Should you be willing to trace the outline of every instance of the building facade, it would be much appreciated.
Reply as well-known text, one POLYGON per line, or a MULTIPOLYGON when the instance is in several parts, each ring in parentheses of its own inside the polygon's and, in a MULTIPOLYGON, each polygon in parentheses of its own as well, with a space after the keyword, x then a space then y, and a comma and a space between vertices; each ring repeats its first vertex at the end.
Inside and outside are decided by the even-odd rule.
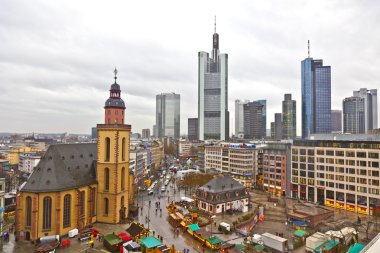
POLYGON ((306 138, 313 133, 331 133, 331 66, 323 66, 323 60, 315 60, 309 56, 301 62, 301 83, 302 105, 302 138, 306 138))
POLYGON ((36 167, 39 162, 41 158, 41 156, 33 152, 24 152, 26 153, 21 153, 19 159, 19 170, 26 173, 30 173, 29 174, 33 172, 34 167, 36 167))
POLYGON ((379 171, 380 141, 361 141, 309 140, 297 141, 293 143, 292 150, 291 189, 293 198, 315 202, 337 208, 359 213, 373 215, 380 210, 380 176, 379 171))
POLYGON ((364 103, 365 133, 367 133, 369 129, 370 130, 377 129, 378 127, 378 118, 377 97, 377 89, 371 89, 369 90, 365 88, 362 88, 358 91, 354 91, 353 94, 354 97, 358 97, 363 98, 364 102, 364 103))
POLYGON ((178 141, 178 155, 181 157, 185 157, 190 155, 192 144, 191 142, 187 140, 182 139, 178 141))
POLYGON ((282 138, 282 114, 280 113, 275 113, 275 117, 274 128, 275 136, 274 136, 276 140, 281 140, 282 138))
POLYGON ((180 95, 173 93, 163 93, 156 96, 156 123, 158 138, 165 137, 169 137, 177 139, 180 137, 180 95))
POLYGON ((264 132, 263 125, 267 125, 263 122, 264 117, 263 116, 264 105, 258 101, 252 101, 254 102, 249 102, 245 104, 244 103, 243 109, 244 107, 244 138, 247 139, 261 139, 266 137, 266 128, 264 132))
POLYGON ((262 164, 263 186, 265 190, 274 194, 278 196, 290 196, 291 155, 291 143, 281 143, 267 143, 258 148, 260 149, 259 156, 262 156, 261 160, 262 164))
POLYGON ((151 137, 150 133, 150 129, 148 128, 146 129, 142 129, 142 139, 150 139, 150 135, 151 137))
POLYGON ((342 110, 332 110, 331 113, 331 119, 332 125, 331 129, 332 133, 342 133, 342 110))
POLYGON ((235 137, 240 138, 244 138, 244 104, 246 104, 250 101, 248 100, 243 100, 245 101, 239 100, 235 100, 235 137))
POLYGON ((284 139, 292 139, 296 137, 297 136, 296 132, 297 128, 296 123, 296 101, 292 99, 292 95, 290 94, 285 94, 284 97, 284 101, 282 101, 282 128, 283 132, 282 137, 284 139))
POLYGON ((365 103, 364 98, 358 97, 348 97, 343 100, 343 132, 346 133, 357 134, 361 133, 365 133, 365 103))
POLYGON ((188 138, 191 142, 192 141, 198 140, 199 136, 198 125, 198 118, 188 118, 188 138))
POLYGON ((235 179, 241 184, 247 187, 255 185, 256 181, 256 176, 258 164, 257 163, 257 157, 258 153, 255 145, 251 144, 239 143, 226 143, 222 142, 209 145, 205 145, 204 158, 204 166, 206 173, 208 169, 214 169, 222 173, 226 173, 230 175, 235 179))
POLYGON ((219 35, 214 31, 213 38, 213 42, 212 57, 210 58, 208 52, 198 52, 198 120, 199 140, 215 139, 218 140, 229 140, 229 122, 228 99, 228 54, 219 54, 219 35))
POLYGON ((199 209, 215 214, 224 213, 229 210, 239 210, 243 212, 248 212, 249 194, 245 187, 229 176, 224 176, 217 176, 204 185, 198 188, 196 195, 197 205, 199 209))
POLYGON ((17 195, 16 220, 16 238, 22 240, 36 240, 42 236, 53 235, 65 235, 71 230, 75 228, 81 229, 90 225, 95 222, 101 222, 115 224, 125 219, 128 213, 129 206, 134 204, 134 180, 133 175, 129 173, 129 151, 131 126, 124 123, 125 119, 125 105, 120 96, 120 87, 116 82, 116 69, 115 72, 115 83, 111 85, 110 96, 105 105, 105 123, 97 125, 98 143, 65 144, 51 145, 25 184, 22 185, 17 195))

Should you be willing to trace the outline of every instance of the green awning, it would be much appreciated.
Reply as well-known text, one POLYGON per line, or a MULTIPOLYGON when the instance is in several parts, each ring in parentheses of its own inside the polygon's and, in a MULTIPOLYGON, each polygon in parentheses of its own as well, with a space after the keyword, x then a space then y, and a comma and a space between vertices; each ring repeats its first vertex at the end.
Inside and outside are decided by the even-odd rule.
POLYGON ((211 237, 206 240, 212 245, 215 245, 221 243, 222 241, 219 237, 215 236, 211 237))
POLYGON ((122 241, 117 235, 111 234, 106 235, 104 236, 104 240, 108 242, 111 245, 116 245, 122 242, 122 241))
POLYGON ((295 236, 302 237, 306 237, 304 236, 309 235, 309 232, 305 230, 299 229, 300 230, 296 230, 294 233, 295 236))
POLYGON ((156 247, 162 244, 157 238, 150 236, 151 237, 141 238, 140 240, 141 244, 149 249, 152 248, 156 247))
POLYGON ((198 225, 199 224, 191 224, 190 226, 189 224, 189 229, 192 231, 198 231, 200 229, 198 225))
POLYGON ((264 250, 265 248, 265 246, 261 245, 256 245, 253 247, 257 250, 264 250))
POLYGON ((351 246, 348 252, 349 253, 358 253, 365 247, 364 245, 359 243, 356 243, 352 246, 351 246))
POLYGON ((330 250, 340 243, 339 241, 331 240, 328 241, 322 244, 314 249, 314 252, 319 252, 322 247, 326 248, 324 249, 328 251, 330 250))
POLYGON ((242 250, 244 247, 244 245, 240 244, 235 244, 235 247, 240 250, 242 250))

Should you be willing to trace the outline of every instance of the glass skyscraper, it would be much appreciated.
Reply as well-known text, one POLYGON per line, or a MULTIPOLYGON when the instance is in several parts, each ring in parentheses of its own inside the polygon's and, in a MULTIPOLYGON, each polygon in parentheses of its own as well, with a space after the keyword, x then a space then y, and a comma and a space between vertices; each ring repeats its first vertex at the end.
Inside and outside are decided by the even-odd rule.
POLYGON ((359 97, 364 99, 364 122, 365 120, 364 127, 364 131, 366 134, 368 130, 377 129, 378 127, 378 121, 377 94, 377 89, 373 89, 367 90, 367 88, 362 88, 358 91, 354 91, 353 94, 354 97, 359 97))
POLYGON ((365 133, 365 103, 364 98, 358 97, 348 97, 343 100, 343 129, 344 133, 348 133, 355 134, 365 133))
POLYGON ((331 133, 331 66, 323 66, 323 60, 315 60, 309 57, 301 62, 301 82, 302 104, 302 137, 306 138, 313 133, 331 133))
POLYGON ((158 138, 165 137, 171 137, 177 139, 180 137, 180 95, 173 93, 163 93, 156 96, 156 129, 158 138))
POLYGON ((222 140, 229 140, 229 122, 228 99, 228 54, 219 54, 219 35, 217 34, 215 29, 213 36, 213 41, 212 58, 209 57, 209 53, 205 52, 198 52, 198 122, 199 140, 215 139, 222 140))
POLYGON ((284 97, 284 101, 282 101, 282 129, 283 133, 282 138, 285 139, 292 139, 296 137, 296 101, 291 99, 293 98, 291 94, 285 94, 284 97))

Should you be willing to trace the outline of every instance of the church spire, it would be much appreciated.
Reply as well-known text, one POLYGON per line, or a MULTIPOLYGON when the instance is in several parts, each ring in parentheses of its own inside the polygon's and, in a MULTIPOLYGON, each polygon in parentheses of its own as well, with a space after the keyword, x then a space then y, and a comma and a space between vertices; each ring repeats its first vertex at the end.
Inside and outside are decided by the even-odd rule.
POLYGON ((216 34, 216 15, 214 18, 214 28, 213 41, 212 58, 215 61, 213 62, 217 62, 217 58, 219 54, 219 36, 217 32, 216 34))

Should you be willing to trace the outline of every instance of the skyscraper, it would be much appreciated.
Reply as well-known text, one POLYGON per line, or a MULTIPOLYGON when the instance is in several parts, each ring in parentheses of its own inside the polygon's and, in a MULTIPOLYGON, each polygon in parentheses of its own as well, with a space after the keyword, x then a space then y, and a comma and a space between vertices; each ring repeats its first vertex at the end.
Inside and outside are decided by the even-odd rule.
POLYGON ((274 124, 275 136, 274 136, 276 140, 281 140, 283 138, 282 135, 282 114, 280 113, 275 113, 275 120, 274 124))
POLYGON ((156 118, 157 136, 158 138, 165 137, 171 137, 176 139, 180 137, 180 95, 173 93, 163 93, 156 96, 156 118))
POLYGON ((285 139, 292 139, 296 137, 296 101, 291 99, 293 98, 291 94, 285 94, 284 97, 284 101, 282 101, 282 126, 283 134, 282 138, 285 139))
POLYGON ((198 118, 188 118, 188 139, 191 141, 198 140, 198 134, 199 136, 198 129, 198 118))
POLYGON ((362 88, 358 91, 354 91, 353 94, 354 97, 359 97, 364 99, 364 122, 365 120, 364 132, 367 133, 369 129, 370 130, 379 128, 378 127, 378 123, 377 102, 377 89, 375 89, 367 90, 366 88, 362 88))
POLYGON ((146 129, 142 129, 142 139, 149 139, 150 137, 150 129, 148 128, 146 129))
POLYGON ((243 138, 244 136, 244 104, 245 104, 249 102, 249 100, 243 100, 245 101, 239 100, 235 100, 235 136, 239 138, 243 138))
POLYGON ((358 97, 348 97, 343 100, 343 129, 344 133, 349 133, 354 134, 365 133, 365 105, 364 98, 358 97))
POLYGON ((332 127, 331 131, 334 133, 342 133, 342 111, 340 110, 332 110, 331 113, 331 117, 332 127))
POLYGON ((323 66, 323 60, 315 60, 310 57, 310 50, 308 56, 308 57, 301 62, 301 82, 302 104, 302 137, 306 138, 313 133, 331 133, 331 66, 323 66))
POLYGON ((209 53, 203 51, 198 53, 198 121, 199 139, 202 140, 212 139, 227 140, 229 139, 229 122, 228 99, 228 54, 219 54, 219 36, 216 32, 216 23, 213 38, 212 58, 209 58, 209 53))
POLYGON ((255 102, 250 102, 246 104, 244 104, 244 138, 247 139, 261 139, 266 137, 266 129, 263 133, 263 126, 263 104, 258 101, 253 101, 255 102))

